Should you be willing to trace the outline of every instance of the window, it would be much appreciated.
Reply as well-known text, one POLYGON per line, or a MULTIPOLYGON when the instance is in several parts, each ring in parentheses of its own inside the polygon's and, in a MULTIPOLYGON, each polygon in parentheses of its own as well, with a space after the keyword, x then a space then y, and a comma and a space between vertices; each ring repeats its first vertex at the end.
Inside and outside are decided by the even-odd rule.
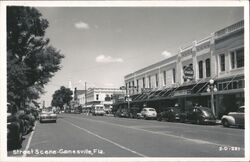
POLYGON ((210 66, 210 59, 206 59, 205 61, 206 67, 206 77, 210 77, 211 73, 210 66))
MULTIPOLYGON (((187 66, 183 66, 183 71, 185 71, 186 67, 187 66)), ((184 76, 184 82, 188 81, 187 80, 184 76)))
POLYGON ((175 75, 176 71, 175 73, 175 68, 172 69, 173 77, 173 83, 176 83, 176 73, 175 75))
POLYGON ((242 48, 231 52, 230 54, 231 64, 231 69, 239 68, 244 67, 244 49, 242 48))
POLYGON ((156 82, 154 83, 156 83, 155 86, 158 87, 158 80, 159 82, 158 78, 158 74, 155 74, 155 76, 156 82))
POLYGON ((165 86, 166 84, 166 71, 164 71, 163 74, 163 80, 165 86))
POLYGON ((99 100, 99 94, 96 94, 96 100, 99 100))
POLYGON ((137 87, 136 88, 138 93, 139 89, 139 80, 137 78, 137 87))
POLYGON ((225 71, 225 54, 221 54, 220 57, 220 70, 221 72, 225 71))
POLYGON ((203 78, 203 61, 199 61, 198 65, 199 69, 199 78, 203 78))
POLYGON ((151 88, 151 76, 148 77, 149 84, 149 88, 151 88))
POLYGON ((143 88, 145 88, 145 78, 143 77, 142 81, 143 79, 143 88))

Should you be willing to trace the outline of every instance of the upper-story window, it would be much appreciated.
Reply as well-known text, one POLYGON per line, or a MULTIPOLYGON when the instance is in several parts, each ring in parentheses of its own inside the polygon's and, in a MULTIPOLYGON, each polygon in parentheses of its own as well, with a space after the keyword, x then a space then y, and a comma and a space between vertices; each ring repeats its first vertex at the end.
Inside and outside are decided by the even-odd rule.
POLYGON ((143 88, 145 88, 145 78, 144 77, 142 78, 143 84, 143 88))
POLYGON ((96 100, 99 100, 99 94, 96 94, 96 100))
POLYGON ((206 68, 206 77, 210 77, 211 75, 211 70, 210 59, 209 58, 205 60, 206 68))
POLYGON ((156 80, 155 85, 157 88, 159 84, 158 74, 155 74, 155 80, 156 78, 155 82, 156 80))
POLYGON ((138 93, 139 89, 139 80, 138 79, 136 81, 137 83, 136 88, 138 93))
POLYGON ((151 88, 151 76, 149 76, 148 79, 149 84, 149 88, 151 88))
POLYGON ((220 70, 221 72, 225 71, 225 54, 221 54, 220 57, 220 70))
POLYGON ((172 69, 173 79, 173 83, 176 83, 176 73, 175 68, 172 69))
POLYGON ((234 51, 230 52, 231 65, 231 69, 239 68, 244 67, 244 48, 240 48, 242 49, 238 49, 234 51))
POLYGON ((166 71, 163 71, 163 81, 165 87, 166 84, 166 71))
MULTIPOLYGON (((184 72, 187 67, 185 66, 183 66, 183 70, 184 72)), ((185 83, 187 80, 184 76, 184 79, 183 77, 185 83)))
POLYGON ((198 65, 199 71, 199 78, 203 78, 203 61, 199 61, 198 65))

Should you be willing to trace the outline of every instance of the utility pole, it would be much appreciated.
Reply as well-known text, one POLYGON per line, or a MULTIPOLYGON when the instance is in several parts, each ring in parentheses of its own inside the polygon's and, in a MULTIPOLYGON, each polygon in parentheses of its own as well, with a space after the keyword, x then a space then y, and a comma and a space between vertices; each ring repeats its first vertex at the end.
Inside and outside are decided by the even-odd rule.
POLYGON ((87 83, 85 81, 85 106, 87 106, 87 83))

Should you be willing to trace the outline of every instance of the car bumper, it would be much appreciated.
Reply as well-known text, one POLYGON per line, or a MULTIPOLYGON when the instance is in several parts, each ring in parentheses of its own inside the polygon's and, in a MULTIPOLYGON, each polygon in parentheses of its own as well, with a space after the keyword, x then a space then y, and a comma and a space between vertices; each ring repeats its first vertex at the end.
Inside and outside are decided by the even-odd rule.
POLYGON ((215 124, 216 122, 216 120, 214 119, 204 119, 203 122, 206 123, 211 123, 215 124))

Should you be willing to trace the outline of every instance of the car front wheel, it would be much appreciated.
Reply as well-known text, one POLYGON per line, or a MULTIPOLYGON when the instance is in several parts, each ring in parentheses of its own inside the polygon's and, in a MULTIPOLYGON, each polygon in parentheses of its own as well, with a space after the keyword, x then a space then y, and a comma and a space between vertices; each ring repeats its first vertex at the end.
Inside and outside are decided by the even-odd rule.
POLYGON ((225 127, 229 127, 230 125, 228 121, 229 120, 224 119, 223 121, 222 119, 222 125, 225 127))

